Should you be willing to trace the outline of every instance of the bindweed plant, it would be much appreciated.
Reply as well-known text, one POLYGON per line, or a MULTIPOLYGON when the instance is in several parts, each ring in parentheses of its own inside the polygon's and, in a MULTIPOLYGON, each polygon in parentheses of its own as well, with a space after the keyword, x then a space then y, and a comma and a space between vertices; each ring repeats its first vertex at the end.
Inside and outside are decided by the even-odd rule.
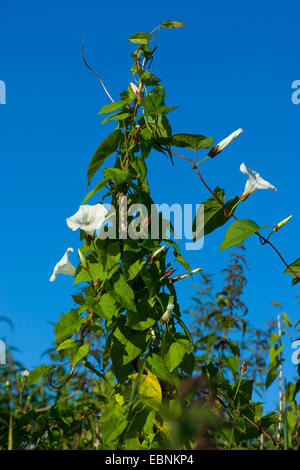
MULTIPOLYGON (((166 105, 166 93, 160 79, 151 72, 157 48, 153 43, 161 28, 170 29, 185 26, 177 21, 165 21, 150 33, 136 33, 128 39, 136 48, 132 54, 132 81, 120 95, 119 101, 114 101, 99 75, 88 65, 83 51, 83 62, 99 79, 110 102, 102 107, 103 124, 114 121, 117 128, 102 141, 92 157, 87 172, 88 185, 100 174, 99 180, 85 197, 77 212, 66 220, 69 229, 80 231, 79 265, 74 266, 74 249, 69 247, 54 268, 50 281, 55 281, 60 273, 72 276, 80 291, 71 296, 77 306, 61 316, 55 327, 55 346, 62 364, 42 365, 29 373, 28 385, 32 386, 46 376, 54 390, 67 389, 79 380, 84 396, 93 396, 98 408, 93 407, 90 444, 93 449, 155 449, 178 448, 184 449, 261 447, 280 448, 281 435, 273 434, 272 425, 278 422, 278 413, 263 415, 263 405, 252 401, 253 380, 245 379, 246 362, 238 363, 243 357, 215 361, 200 337, 205 354, 199 359, 193 338, 183 320, 175 289, 176 283, 198 272, 201 268, 189 265, 180 251, 172 224, 157 210, 151 195, 147 174, 147 164, 154 150, 174 164, 174 157, 185 160, 194 175, 209 192, 208 199, 199 206, 192 228, 194 243, 226 224, 230 224, 219 250, 232 248, 252 235, 257 236, 261 244, 270 246, 285 264, 286 272, 293 275, 293 285, 300 281, 300 260, 289 265, 270 239, 288 220, 277 223, 268 235, 262 236, 260 227, 252 220, 239 220, 235 214, 239 205, 259 189, 277 189, 242 162, 240 169, 248 178, 242 195, 225 200, 225 191, 217 185, 213 191, 202 176, 202 167, 210 157, 217 165, 218 155, 242 133, 240 128, 216 145, 213 138, 201 134, 173 133, 168 116, 175 107, 166 105), (233 384, 223 370, 227 365, 234 369, 233 384), (175 275, 174 265, 182 265, 182 273, 175 275), (106 167, 109 156, 114 158, 114 167, 106 167), (86 203, 92 198, 101 198, 94 206, 86 203), (191 151, 191 156, 181 155, 179 148, 191 151)), ((221 309, 218 321, 224 331, 236 320, 231 312, 221 309)), ((214 343, 221 339, 216 335, 211 338, 214 343)), ((240 328, 244 327, 243 320, 238 320, 240 328)))

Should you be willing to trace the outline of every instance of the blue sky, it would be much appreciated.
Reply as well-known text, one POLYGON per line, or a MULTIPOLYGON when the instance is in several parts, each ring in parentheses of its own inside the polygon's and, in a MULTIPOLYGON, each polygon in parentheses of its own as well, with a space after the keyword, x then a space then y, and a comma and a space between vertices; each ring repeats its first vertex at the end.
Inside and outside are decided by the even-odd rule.
MULTIPOLYGON (((239 172, 240 163, 244 162, 277 187, 279 191, 259 191, 238 207, 237 217, 253 219, 259 225, 274 224, 293 213, 292 221, 272 239, 290 263, 300 256, 298 248, 300 222, 299 211, 299 141, 300 107, 291 102, 292 82, 300 78, 298 41, 300 5, 295 1, 276 2, 200 1, 154 1, 150 3, 83 1, 28 1, 2 0, 0 20, 1 68, 0 77, 7 86, 7 103, 0 106, 1 201, 2 211, 0 289, 0 316, 8 316, 16 325, 12 333, 4 324, 2 332, 19 351, 18 356, 29 369, 40 364, 40 354, 49 347, 53 338, 53 328, 49 322, 54 322, 73 305, 70 296, 74 291, 71 278, 61 275, 55 283, 48 282, 54 265, 69 246, 79 247, 78 233, 68 229, 64 219, 75 213, 86 192, 86 170, 91 156, 103 138, 113 129, 112 125, 101 126, 101 118, 96 114, 109 101, 96 79, 84 66, 81 59, 82 39, 86 37, 86 58, 101 76, 115 100, 132 79, 130 73, 132 45, 125 39, 137 31, 150 31, 165 19, 176 19, 186 23, 185 29, 161 31, 156 42, 158 47, 152 71, 162 79, 167 89, 166 105, 179 107, 170 116, 173 132, 199 133, 215 137, 216 143, 240 126, 245 132, 223 153, 203 165, 202 173, 210 185, 224 187, 228 198, 242 193, 246 177, 239 172)), ((246 242, 249 271, 245 299, 249 309, 248 319, 260 327, 275 313, 270 300, 281 301, 294 324, 299 316, 299 285, 291 288, 291 276, 283 274, 284 266, 271 249, 258 244, 257 237, 246 242)), ((184 161, 178 160, 173 168, 161 154, 154 153, 148 160, 152 197, 156 202, 198 204, 210 196, 184 161)), ((191 265, 217 274, 228 260, 229 252, 216 253, 226 232, 224 227, 206 238, 203 250, 184 253, 191 265)), ((183 309, 191 305, 197 278, 178 283, 178 293, 183 309)), ((290 358, 292 350, 287 340, 285 374, 295 373, 290 358)))

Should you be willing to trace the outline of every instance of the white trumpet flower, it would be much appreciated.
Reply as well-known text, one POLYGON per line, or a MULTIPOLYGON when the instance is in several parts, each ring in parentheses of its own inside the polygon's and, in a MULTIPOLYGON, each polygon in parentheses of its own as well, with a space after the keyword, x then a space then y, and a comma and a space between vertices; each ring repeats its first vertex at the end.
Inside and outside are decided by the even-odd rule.
POLYGON ((243 132, 243 129, 239 128, 239 129, 230 134, 229 136, 224 139, 213 148, 208 154, 212 159, 214 157, 223 150, 234 140, 243 132))
POLYGON ((162 315, 161 320, 165 322, 167 322, 171 316, 174 309, 174 304, 169 304, 168 303, 167 308, 164 314, 162 315))
POLYGON ((69 252, 73 252, 73 248, 68 248, 67 250, 59 262, 55 265, 54 270, 50 278, 50 282, 52 282, 56 280, 58 272, 59 273, 60 273, 68 275, 75 276, 76 269, 75 268, 69 260, 69 252))
POLYGON ((99 229, 104 222, 108 211, 103 204, 99 203, 95 205, 81 205, 78 211, 72 216, 66 219, 68 227, 74 231, 79 228, 89 234, 93 234, 97 230, 99 229))
POLYGON ((246 183, 244 191, 240 198, 241 202, 248 198, 247 197, 255 192, 259 189, 272 189, 273 191, 277 191, 277 188, 270 183, 263 179, 260 175, 260 174, 255 171, 249 169, 245 164, 246 163, 242 163, 240 166, 240 171, 248 175, 248 179, 246 183))

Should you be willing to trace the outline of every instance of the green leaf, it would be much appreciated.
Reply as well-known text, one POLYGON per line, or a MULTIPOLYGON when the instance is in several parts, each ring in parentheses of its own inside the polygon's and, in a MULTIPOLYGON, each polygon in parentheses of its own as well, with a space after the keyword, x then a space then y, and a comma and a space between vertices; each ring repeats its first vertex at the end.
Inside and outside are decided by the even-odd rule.
POLYGON ((68 338, 70 339, 67 339, 58 345, 57 350, 58 351, 71 348, 75 346, 73 345, 76 345, 75 340, 72 338, 68 338))
POLYGON ((55 327, 55 340, 58 344, 69 336, 73 335, 73 333, 80 331, 80 326, 84 323, 85 319, 80 317, 80 315, 77 309, 72 309, 72 310, 62 315, 55 327))
MULTIPOLYGON (((214 196, 213 196, 204 202, 204 210, 203 214, 204 222, 204 235, 208 234, 227 223, 231 219, 224 214, 224 209, 216 199, 214 196)), ((230 212, 231 210, 237 202, 239 198, 236 196, 225 204, 225 194, 223 189, 216 187, 214 190, 214 192, 220 201, 224 204, 227 211, 230 212)), ((192 226, 194 237, 194 241, 197 241, 203 233, 202 228, 203 227, 199 227, 197 232, 196 227, 197 213, 192 226)), ((197 212, 202 210, 200 205, 197 212)))
POLYGON ((101 166, 105 160, 107 158, 113 153, 117 150, 123 138, 123 134, 121 130, 117 129, 106 138, 99 146, 92 158, 87 172, 88 181, 88 185, 89 185, 92 177, 95 173, 101 166))
POLYGON ((185 25, 185 23, 177 21, 171 21, 167 20, 169 21, 163 21, 165 22, 161 23, 161 26, 169 29, 173 28, 184 27, 185 25))
POLYGON ((170 337, 170 335, 166 333, 163 343, 162 348, 162 352, 164 361, 170 372, 174 372, 172 371, 181 364, 183 360, 186 353, 191 354, 191 347, 189 339, 185 335, 181 333, 175 333, 174 337, 170 337))
POLYGON ((238 371, 239 360, 238 357, 229 355, 229 356, 223 358, 223 361, 226 366, 231 370, 234 378, 238 371))
MULTIPOLYGON (((251 399, 253 390, 253 380, 242 380, 242 381, 239 387, 238 395, 237 395, 239 400, 241 404, 248 404, 251 399)), ((234 392, 235 392, 238 386, 237 384, 234 388, 234 392)))
POLYGON ((92 278, 88 270, 86 269, 80 264, 77 268, 75 276, 74 286, 75 285, 82 282, 88 282, 92 281, 92 278))
POLYGON ((277 413, 275 412, 271 412, 261 418, 260 425, 263 430, 267 430, 272 424, 274 424, 278 423, 279 419, 279 417, 277 413))
MULTIPOLYGON (((126 408, 121 406, 113 400, 108 405, 104 410, 103 417, 102 438, 104 443, 107 445, 117 439, 117 437, 121 435, 126 427, 128 426, 128 422, 125 420, 125 416, 126 408)), ((111 449, 112 447, 111 445, 107 448, 111 449)))
POLYGON ((140 32, 138 33, 137 33, 128 38, 127 39, 131 42, 137 44, 148 44, 148 42, 150 38, 150 33, 144 33, 140 32))
POLYGON ((186 352, 185 348, 179 343, 175 342, 170 345, 170 347, 168 351, 164 356, 164 361, 170 372, 173 372, 174 369, 180 365, 186 353, 186 352))
POLYGON ((170 137, 164 138, 159 139, 160 143, 163 144, 182 148, 186 148, 194 150, 203 149, 208 149, 213 147, 213 137, 208 138, 202 135, 198 135, 181 133, 182 134, 176 134, 170 137))
POLYGON ((82 204, 83 204, 93 196, 99 191, 105 187, 108 182, 109 182, 110 178, 104 178, 103 180, 99 182, 97 186, 91 191, 87 194, 82 202, 82 204))
POLYGON ((266 381, 265 384, 267 390, 274 381, 279 373, 276 366, 269 368, 267 375, 266 381))
POLYGON ((161 80, 159 78, 147 71, 148 72, 143 72, 139 73, 139 76, 141 80, 144 84, 148 86, 157 85, 161 80))
POLYGON ((280 339, 280 336, 276 333, 274 332, 271 336, 269 340, 269 345, 273 345, 272 344, 280 339))
POLYGON ((156 376, 161 379, 173 383, 175 378, 169 371, 165 363, 161 357, 157 354, 156 353, 152 353, 147 359, 147 365, 156 376))
POLYGON ((127 280, 133 280, 139 273, 143 267, 145 263, 146 262, 138 260, 132 264, 123 266, 125 267, 126 273, 124 272, 125 275, 127 280))
POLYGON ((132 331, 132 329, 124 325, 125 320, 124 316, 118 319, 118 326, 115 331, 112 340, 112 349, 111 354, 112 360, 115 366, 120 365, 126 365, 142 353, 146 348, 147 343, 146 340, 147 336, 144 331, 132 331))
POLYGON ((130 176, 129 170, 123 170, 116 168, 108 168, 103 171, 106 178, 110 180, 111 179, 118 185, 120 185, 124 183, 129 180, 130 176))
POLYGON ((155 116, 161 114, 165 114, 177 108, 175 107, 166 107, 164 103, 164 98, 162 95, 155 93, 150 93, 148 96, 143 98, 141 102, 142 105, 145 109, 145 115, 148 116, 155 116))
POLYGON ((195 365, 195 357, 193 353, 186 353, 184 356, 183 360, 180 367, 181 367, 181 369, 189 375, 192 375, 195 365))
POLYGON ((299 277, 296 277, 287 267, 284 272, 285 273, 294 275, 293 276, 292 285, 293 285, 297 284, 300 280, 300 256, 298 259, 289 265, 290 267, 299 277))
POLYGON ((40 381, 44 376, 48 375, 51 370, 55 368, 55 366, 53 365, 48 366, 44 365, 41 365, 30 372, 28 379, 28 384, 31 385, 40 381))
POLYGON ((237 220, 229 227, 227 231, 224 239, 219 250, 220 251, 230 248, 240 243, 247 238, 256 232, 269 226, 260 227, 254 222, 248 219, 243 220, 237 220))
POLYGON ((277 363, 277 358, 278 356, 281 352, 284 346, 284 344, 282 344, 279 348, 277 344, 273 344, 270 349, 269 353, 270 363, 271 365, 275 363, 277 363))
POLYGON ((137 158, 131 160, 131 165, 135 170, 138 176, 139 177, 143 180, 144 179, 147 177, 147 167, 145 162, 143 158, 139 157, 135 157, 137 158))
POLYGON ((178 245, 173 240, 169 239, 164 239, 165 242, 170 245, 174 248, 173 254, 178 262, 187 269, 187 271, 191 272, 191 268, 190 266, 181 254, 178 245))
POLYGON ((121 112, 110 115, 107 117, 103 119, 102 124, 104 124, 107 122, 109 122, 115 120, 122 121, 132 116, 132 113, 128 112, 122 112, 121 110, 121 112))
POLYGON ((114 292, 116 296, 118 302, 127 309, 136 312, 135 297, 134 291, 132 289, 126 281, 124 276, 122 274, 118 274, 112 278, 113 282, 114 292))
POLYGON ((134 330, 138 330, 142 331, 147 329, 155 324, 155 320, 150 316, 152 308, 150 304, 145 300, 141 300, 137 305, 137 312, 133 312, 129 310, 127 311, 126 322, 126 326, 127 326, 134 330))
POLYGON ((121 108, 126 104, 129 103, 129 98, 127 99, 125 99, 118 102, 113 102, 109 104, 103 106, 99 113, 98 113, 99 115, 109 113, 117 110, 121 108))
POLYGON ((74 367, 74 365, 75 365, 84 358, 88 354, 89 350, 89 344, 84 344, 78 348, 78 350, 73 352, 72 349, 69 353, 69 356, 74 367))
POLYGON ((105 293, 101 298, 100 301, 99 306, 104 318, 108 319, 109 321, 115 314, 117 317, 117 310, 116 305, 114 300, 109 293, 105 293))
POLYGON ((287 314, 284 312, 282 316, 282 320, 284 324, 285 322, 286 326, 291 327, 291 322, 287 314))

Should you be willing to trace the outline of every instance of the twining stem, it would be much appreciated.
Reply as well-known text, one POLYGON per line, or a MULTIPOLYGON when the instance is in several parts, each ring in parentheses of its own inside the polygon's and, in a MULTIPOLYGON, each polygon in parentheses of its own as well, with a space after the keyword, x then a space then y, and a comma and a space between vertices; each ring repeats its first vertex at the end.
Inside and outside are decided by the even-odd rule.
POLYGON ((67 396, 59 400, 51 405, 41 408, 37 408, 36 407, 35 412, 42 412, 50 410, 52 407, 59 403, 61 403, 65 401, 82 392, 83 391, 79 390, 74 392, 73 392, 67 396))
POLYGON ((141 377, 143 373, 146 363, 146 361, 148 357, 150 344, 151 344, 152 338, 148 341, 145 352, 145 354, 142 360, 138 374, 136 379, 133 384, 127 407, 127 409, 124 420, 127 422, 127 425, 121 435, 117 446, 117 450, 120 450, 124 442, 128 429, 128 422, 132 411, 133 406, 135 402, 135 398, 137 393, 141 377))
POLYGON ((236 398, 240 387, 244 372, 243 368, 241 371, 241 373, 238 385, 236 389, 236 390, 233 401, 235 401, 236 398))
POLYGON ((233 213, 238 204, 241 202, 240 198, 237 202, 232 208, 229 214, 229 216, 232 216, 233 213))
MULTIPOLYGON (((195 167, 193 166, 194 162, 190 159, 170 150, 167 150, 171 153, 179 157, 188 161, 192 164, 192 168, 196 170, 200 179, 206 188, 212 195, 221 206, 224 210, 224 215, 228 217, 231 216, 237 221, 239 220, 235 215, 228 212, 224 204, 223 203, 214 192, 208 185, 203 178, 197 166, 195 167)), ((262 244, 268 244, 276 253, 280 258, 289 271, 296 277, 300 279, 300 275, 295 272, 288 264, 278 250, 268 239, 268 238, 263 237, 259 232, 255 232, 255 233, 259 238, 262 244)), ((163 149, 166 150, 168 149, 163 149)))
POLYGON ((207 156, 203 158, 203 159, 196 163, 197 166, 202 163, 211 156, 207 155, 207 156))
POLYGON ((105 86, 101 78, 89 65, 86 61, 84 55, 84 50, 86 38, 84 38, 82 48, 82 58, 84 63, 91 72, 97 77, 101 84, 105 92, 111 101, 114 102, 113 98, 111 96, 105 86))
POLYGON ((8 439, 8 450, 13 450, 13 417, 12 412, 10 412, 9 417, 9 422, 8 439))
MULTIPOLYGON (((275 446, 278 447, 278 442, 276 442, 273 436, 268 432, 261 428, 261 424, 257 423, 242 413, 240 413, 239 416, 244 419, 248 421, 250 424, 254 426, 259 434, 265 436, 272 441, 275 446)), ((224 403, 224 402, 217 394, 216 398, 221 404, 224 408, 225 409, 232 410, 232 407, 224 403)))
MULTIPOLYGON (((279 413, 278 432, 278 441, 280 436, 280 431, 282 427, 282 417, 283 403, 282 382, 282 356, 280 353, 280 359, 279 357, 280 362, 279 369, 279 380, 278 384, 279 390, 279 413)), ((280 312, 277 316, 277 321, 278 333, 280 340, 280 344, 281 342, 281 331, 280 312)))

